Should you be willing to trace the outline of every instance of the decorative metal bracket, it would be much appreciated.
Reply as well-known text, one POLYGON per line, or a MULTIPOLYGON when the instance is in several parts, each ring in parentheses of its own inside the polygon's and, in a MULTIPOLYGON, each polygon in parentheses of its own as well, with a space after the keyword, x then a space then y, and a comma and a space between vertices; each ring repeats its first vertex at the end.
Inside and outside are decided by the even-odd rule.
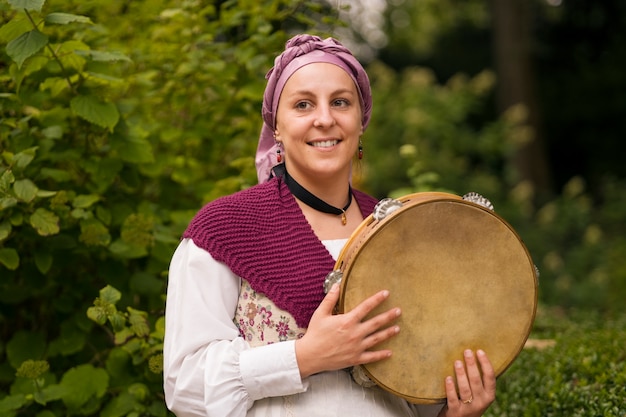
POLYGON ((475 192, 469 192, 462 197, 463 200, 471 202, 477 204, 486 208, 492 211, 494 211, 494 207, 492 203, 486 198, 479 194, 475 192))

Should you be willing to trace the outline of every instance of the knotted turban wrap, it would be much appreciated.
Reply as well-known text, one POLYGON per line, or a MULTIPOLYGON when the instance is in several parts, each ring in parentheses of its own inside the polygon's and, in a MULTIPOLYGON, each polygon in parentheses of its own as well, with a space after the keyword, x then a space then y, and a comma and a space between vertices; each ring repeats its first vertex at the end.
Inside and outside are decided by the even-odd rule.
POLYGON ((330 63, 343 68, 353 80, 357 88, 362 112, 362 125, 364 131, 369 123, 372 107, 372 99, 369 79, 364 69, 351 52, 338 41, 332 38, 323 40, 319 37, 310 35, 297 35, 289 40, 286 44, 285 50, 275 58, 274 65, 266 75, 267 83, 264 94, 262 112, 263 124, 260 136, 255 160, 259 184, 267 181, 270 177, 271 169, 278 164, 276 160, 276 151, 278 147, 274 137, 274 133, 276 126, 276 114, 281 93, 288 79, 300 68, 311 63, 330 63))

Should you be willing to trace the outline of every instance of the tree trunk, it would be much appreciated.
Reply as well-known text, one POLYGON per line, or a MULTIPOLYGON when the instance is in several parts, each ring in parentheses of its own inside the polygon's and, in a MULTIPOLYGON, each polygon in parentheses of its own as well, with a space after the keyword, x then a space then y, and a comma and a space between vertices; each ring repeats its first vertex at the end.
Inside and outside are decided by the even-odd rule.
POLYGON ((537 100, 531 54, 532 36, 532 16, 533 0, 491 0, 494 61, 498 78, 497 95, 497 102, 498 110, 501 114, 513 105, 522 104, 528 109, 528 123, 534 133, 533 140, 519 148, 511 162, 518 173, 520 181, 530 181, 535 188, 537 198, 551 193, 552 182, 542 133, 540 111, 537 100))

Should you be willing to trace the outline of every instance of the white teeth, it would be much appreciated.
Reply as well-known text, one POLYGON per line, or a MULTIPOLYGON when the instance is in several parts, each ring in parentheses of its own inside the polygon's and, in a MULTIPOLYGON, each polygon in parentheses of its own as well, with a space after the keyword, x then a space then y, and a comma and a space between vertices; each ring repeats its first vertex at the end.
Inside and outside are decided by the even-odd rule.
POLYGON ((313 146, 316 147, 331 147, 337 144, 338 144, 338 140, 327 140, 325 141, 314 142, 310 144, 313 146))

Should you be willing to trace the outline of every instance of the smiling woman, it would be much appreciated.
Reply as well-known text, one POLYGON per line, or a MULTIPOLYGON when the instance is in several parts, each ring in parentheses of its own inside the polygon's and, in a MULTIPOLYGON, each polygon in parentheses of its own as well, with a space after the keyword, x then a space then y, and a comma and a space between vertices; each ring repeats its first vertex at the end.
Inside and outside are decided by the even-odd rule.
POLYGON ((480 416, 495 398, 495 375, 484 351, 468 351, 452 365, 457 382, 450 376, 439 382, 446 387, 447 404, 417 405, 371 384, 363 384, 349 371, 357 365, 386 360, 393 352, 378 345, 397 335, 400 330, 396 322, 402 311, 394 306, 370 318, 366 316, 389 297, 386 289, 370 294, 347 313, 333 314, 340 294, 336 287, 324 295, 324 282, 349 237, 372 212, 378 200, 351 187, 352 160, 362 156, 361 137, 370 120, 372 101, 368 76, 353 55, 337 41, 302 34, 290 40, 270 71, 263 103, 263 125, 256 158, 259 185, 212 202, 201 209, 190 224, 171 262, 167 298, 164 356, 164 380, 167 405, 179 416, 258 416, 268 417, 341 415, 346 416, 480 416))

